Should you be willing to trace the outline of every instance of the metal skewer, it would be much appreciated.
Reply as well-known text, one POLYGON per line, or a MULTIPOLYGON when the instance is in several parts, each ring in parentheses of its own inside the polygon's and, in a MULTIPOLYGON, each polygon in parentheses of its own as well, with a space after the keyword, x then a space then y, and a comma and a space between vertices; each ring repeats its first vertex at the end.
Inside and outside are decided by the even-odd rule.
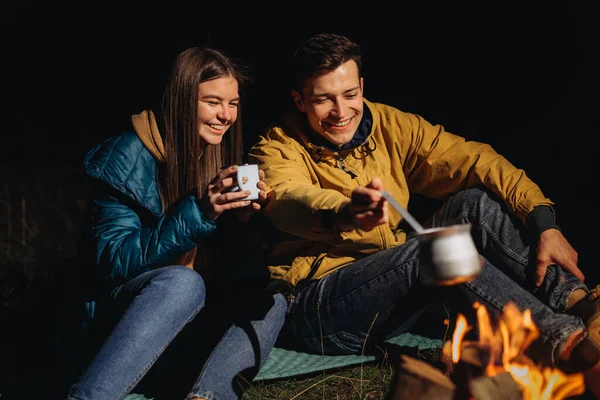
POLYGON ((383 190, 381 193, 384 198, 400 213, 409 224, 417 233, 421 233, 424 229, 420 223, 405 209, 387 192, 383 190))

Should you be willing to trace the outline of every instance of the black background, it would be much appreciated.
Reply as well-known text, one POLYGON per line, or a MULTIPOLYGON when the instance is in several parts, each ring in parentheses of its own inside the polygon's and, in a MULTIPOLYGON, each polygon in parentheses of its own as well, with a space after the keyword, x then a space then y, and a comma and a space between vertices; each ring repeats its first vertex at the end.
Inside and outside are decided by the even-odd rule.
POLYGON ((361 44, 364 55, 365 97, 415 113, 469 139, 487 142, 529 175, 556 204, 559 225, 580 255, 581 265, 592 284, 598 280, 600 266, 594 255, 598 243, 597 168, 597 51, 596 29, 591 10, 547 2, 538 4, 480 3, 476 6, 424 3, 279 2, 268 7, 255 4, 236 5, 227 2, 193 5, 142 4, 117 6, 96 2, 68 6, 26 4, 4 9, 2 43, 4 77, 1 160, 2 180, 25 180, 38 169, 57 170, 57 183, 64 165, 79 168, 84 152, 98 140, 128 128, 129 116, 156 100, 175 53, 190 45, 210 43, 241 57, 255 79, 245 92, 243 115, 249 145, 289 100, 284 80, 287 63, 297 44, 314 32, 330 31, 345 34, 361 44))

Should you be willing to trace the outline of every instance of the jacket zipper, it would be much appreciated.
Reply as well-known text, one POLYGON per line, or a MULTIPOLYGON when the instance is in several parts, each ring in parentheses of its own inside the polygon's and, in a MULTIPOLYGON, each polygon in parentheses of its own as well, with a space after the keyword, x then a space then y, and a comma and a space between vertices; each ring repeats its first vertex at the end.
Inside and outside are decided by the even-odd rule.
POLYGON ((292 306, 293 306, 295 299, 295 295, 293 294, 292 293, 288 299, 287 314, 290 314, 292 306))
POLYGON ((347 168, 344 160, 342 154, 341 146, 338 146, 338 158, 339 166, 342 170, 348 174, 353 178, 356 178, 357 176, 356 174, 347 168))

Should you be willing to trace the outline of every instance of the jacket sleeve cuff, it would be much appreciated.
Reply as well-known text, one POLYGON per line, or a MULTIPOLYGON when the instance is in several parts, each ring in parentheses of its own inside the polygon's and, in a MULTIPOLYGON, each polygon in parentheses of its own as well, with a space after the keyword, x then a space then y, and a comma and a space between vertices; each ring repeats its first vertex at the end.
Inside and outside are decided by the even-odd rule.
POLYGON ((542 232, 548 229, 555 228, 560 230, 560 227, 556 224, 555 219, 555 215, 551 207, 544 205, 536 206, 528 215, 526 221, 526 225, 528 230, 534 238, 538 239, 542 232))

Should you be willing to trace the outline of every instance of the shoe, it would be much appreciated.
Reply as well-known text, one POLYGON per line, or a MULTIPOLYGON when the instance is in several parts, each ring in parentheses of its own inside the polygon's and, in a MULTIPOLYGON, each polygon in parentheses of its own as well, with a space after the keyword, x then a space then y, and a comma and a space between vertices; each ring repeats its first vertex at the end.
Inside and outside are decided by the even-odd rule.
POLYGON ((579 300, 571 307, 566 312, 581 318, 586 325, 587 335, 572 350, 570 356, 565 372, 582 372, 587 390, 596 398, 600 400, 600 285, 596 285, 586 296, 579 300))
POLYGON ((585 371, 590 369, 600 362, 600 346, 588 335, 575 345, 570 353, 569 360, 561 366, 567 372, 572 373, 585 371))
MULTIPOLYGON (((596 343, 596 345, 600 347, 600 313, 598 310, 593 318, 592 317, 586 325, 588 333, 590 339, 596 343)), ((597 303, 600 303, 600 301, 597 300, 597 303)), ((600 298, 600 294, 598 298, 596 299, 600 298)))
MULTIPOLYGON (((578 344, 574 347, 569 360, 569 368, 574 372, 581 372, 583 375, 586 391, 592 394, 593 398, 600 400, 600 347, 597 341, 592 340, 590 336, 587 336, 578 344)), ((596 327, 596 334, 600 328, 600 318, 596 318, 596 327)))
POLYGON ((590 338, 592 340, 600 347, 600 285, 595 286, 587 295, 578 301, 566 311, 569 314, 580 317, 584 322, 590 338))

